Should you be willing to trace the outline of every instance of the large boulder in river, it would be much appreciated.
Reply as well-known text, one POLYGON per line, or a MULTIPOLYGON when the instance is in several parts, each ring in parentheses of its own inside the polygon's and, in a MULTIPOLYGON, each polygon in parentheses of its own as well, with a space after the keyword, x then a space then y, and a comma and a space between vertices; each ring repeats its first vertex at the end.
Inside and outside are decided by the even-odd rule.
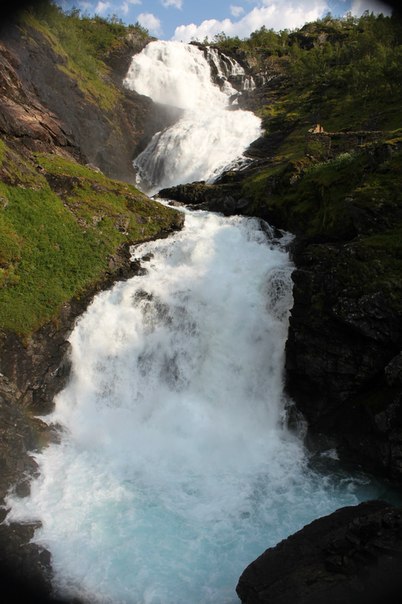
POLYGON ((356 506, 343 508, 308 525, 276 546, 267 550, 246 568, 239 580, 236 590, 243 604, 396 604, 401 602, 402 586, 402 510, 381 501, 371 501, 356 506))
POLYGON ((241 208, 246 206, 248 201, 239 196, 239 187, 230 183, 218 186, 200 181, 175 186, 163 189, 158 194, 159 198, 177 201, 185 204, 192 209, 198 209, 224 213, 224 215, 232 215, 240 212, 241 208))

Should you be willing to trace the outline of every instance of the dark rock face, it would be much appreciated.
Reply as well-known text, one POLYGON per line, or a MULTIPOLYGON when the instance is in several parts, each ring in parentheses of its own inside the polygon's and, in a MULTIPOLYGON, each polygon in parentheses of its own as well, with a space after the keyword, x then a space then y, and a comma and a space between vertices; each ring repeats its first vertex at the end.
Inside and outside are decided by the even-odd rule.
POLYGON ((4 43, 0 42, 0 132, 4 135, 16 139, 29 148, 51 152, 58 148, 64 149, 78 160, 80 155, 71 135, 64 130, 63 125, 56 115, 50 112, 42 104, 32 90, 24 86, 17 72, 21 62, 7 47, 4 43))
POLYGON ((247 567, 240 578, 236 590, 243 604, 383 604, 398 604, 402 590, 402 576, 400 572, 402 560, 402 510, 380 501, 375 501, 341 509, 328 516, 316 520, 276 546, 269 549, 247 567))
POLYGON ((0 556, 0 582, 3 602, 8 603, 15 602, 34 603, 57 602, 58 600, 52 598, 49 567, 50 561, 50 553, 29 542, 39 525, 33 524, 13 524, 9 526, 0 525, 0 534, 1 551, 0 556))
MULTIPOLYGON (((400 351, 402 347, 402 318, 388 291, 374 288, 372 293, 359 292, 359 282, 353 288, 348 277, 355 269, 350 263, 350 251, 346 245, 311 244, 294 249, 294 259, 298 269, 293 273, 294 289, 294 306, 291 313, 289 335, 286 348, 287 389, 308 421, 311 436, 323 434, 336 439, 340 452, 344 459, 356 462, 376 473, 386 475, 400 483, 402 476, 402 393, 400 373, 400 351)), ((363 261, 362 265, 367 270, 367 263, 363 261)))
POLYGON ((242 185, 244 179, 256 173, 269 161, 264 156, 266 149, 266 140, 262 137, 255 141, 249 148, 250 162, 240 168, 225 172, 212 184, 200 181, 178 185, 163 189, 157 193, 160 198, 176 201, 184 204, 191 208, 223 213, 225 215, 242 214, 247 209, 251 202, 250 198, 243 194, 242 185))

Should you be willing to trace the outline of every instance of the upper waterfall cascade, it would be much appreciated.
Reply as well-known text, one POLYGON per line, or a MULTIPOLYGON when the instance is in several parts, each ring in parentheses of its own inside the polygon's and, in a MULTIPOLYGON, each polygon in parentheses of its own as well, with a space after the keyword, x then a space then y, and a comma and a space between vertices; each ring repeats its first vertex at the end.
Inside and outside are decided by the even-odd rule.
POLYGON ((174 106, 183 109, 182 117, 172 126, 155 134, 147 147, 134 161, 139 186, 151 195, 163 188, 186 182, 201 180, 211 181, 234 162, 243 156, 245 150, 261 133, 260 119, 250 112, 232 108, 231 101, 238 93, 229 81, 231 76, 242 79, 245 88, 252 87, 252 80, 245 73, 242 67, 228 56, 223 62, 215 49, 209 49, 206 54, 196 45, 158 41, 149 43, 140 54, 134 56, 124 83, 126 87, 151 98, 156 102, 174 106), (214 82, 211 65, 220 84, 214 82))

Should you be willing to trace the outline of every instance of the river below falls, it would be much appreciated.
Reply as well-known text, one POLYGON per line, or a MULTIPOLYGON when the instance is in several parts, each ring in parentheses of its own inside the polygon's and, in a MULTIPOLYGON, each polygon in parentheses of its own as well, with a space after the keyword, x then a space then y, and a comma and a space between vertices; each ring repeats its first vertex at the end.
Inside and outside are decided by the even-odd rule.
POLYGON ((316 518, 337 509, 379 495, 379 490, 364 475, 347 475, 330 458, 331 472, 313 470, 301 440, 286 428, 283 386, 284 348, 292 299, 291 278, 292 267, 286 248, 289 237, 276 238, 268 225, 260 220, 185 210, 185 229, 171 237, 137 246, 132 253, 142 261, 147 273, 116 284, 111 290, 98 294, 72 332, 72 374, 66 389, 57 396, 55 412, 46 419, 60 426, 60 444, 52 444, 36 456, 40 471, 27 498, 9 497, 10 521, 40 520, 43 524, 33 539, 51 551, 56 594, 95 603, 136 604, 236 604, 235 586, 243 568, 263 551, 316 518))

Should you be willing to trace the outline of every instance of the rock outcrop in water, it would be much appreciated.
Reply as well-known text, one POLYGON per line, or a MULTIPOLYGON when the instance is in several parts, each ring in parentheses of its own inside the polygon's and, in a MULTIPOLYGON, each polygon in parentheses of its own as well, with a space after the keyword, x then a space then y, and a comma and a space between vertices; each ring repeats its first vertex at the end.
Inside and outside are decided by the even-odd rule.
POLYGON ((400 572, 402 560, 402 510, 379 501, 360 504, 355 507, 347 507, 313 522, 276 546, 268 550, 246 568, 240 578, 236 590, 243 604, 324 604, 379 604, 383 602, 389 604, 399 604, 402 590, 402 578, 400 572))

